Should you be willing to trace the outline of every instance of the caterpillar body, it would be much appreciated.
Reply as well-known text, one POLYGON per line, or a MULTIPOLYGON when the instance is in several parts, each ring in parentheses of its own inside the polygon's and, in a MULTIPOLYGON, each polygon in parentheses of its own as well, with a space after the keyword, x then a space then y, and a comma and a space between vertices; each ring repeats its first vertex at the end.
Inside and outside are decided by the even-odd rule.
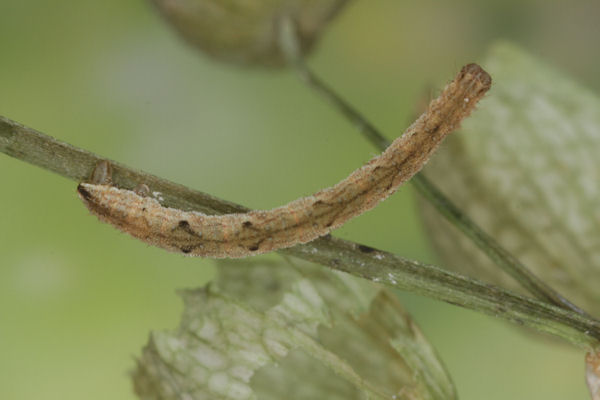
MULTIPOLYGON (((427 110, 398 138, 380 155, 374 158, 336 185, 272 210, 220 215, 207 215, 197 212, 164 207, 155 199, 133 191, 116 188, 109 184, 81 183, 78 187, 79 196, 90 211, 100 219, 145 242, 168 250, 195 256, 219 258, 237 258, 260 254, 308 242, 326 234, 345 223, 350 219, 371 209, 394 192, 422 168, 444 138, 459 126, 460 122, 468 116, 491 86, 491 77, 477 64, 469 64, 462 69, 453 81, 448 84, 437 98, 430 103, 427 110)), ((108 165, 101 163, 93 175, 106 177, 108 165)))

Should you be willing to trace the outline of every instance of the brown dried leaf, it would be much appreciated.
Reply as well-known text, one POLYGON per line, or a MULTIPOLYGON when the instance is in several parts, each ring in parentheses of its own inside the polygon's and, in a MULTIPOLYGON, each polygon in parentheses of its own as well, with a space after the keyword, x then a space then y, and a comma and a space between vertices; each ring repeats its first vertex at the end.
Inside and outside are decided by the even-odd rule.
POLYGON ((280 50, 278 33, 282 16, 288 17, 297 24, 299 40, 302 53, 306 54, 313 46, 328 23, 349 0, 186 0, 151 0, 165 18, 183 38, 196 47, 218 59, 238 64, 251 65, 280 66, 284 65, 285 58, 280 50))

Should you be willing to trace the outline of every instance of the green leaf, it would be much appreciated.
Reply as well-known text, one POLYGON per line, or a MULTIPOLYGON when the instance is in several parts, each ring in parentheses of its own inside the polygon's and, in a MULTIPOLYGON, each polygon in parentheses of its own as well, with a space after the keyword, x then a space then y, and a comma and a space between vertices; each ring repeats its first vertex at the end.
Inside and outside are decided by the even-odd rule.
POLYGON ((134 373, 135 390, 141 399, 335 399, 452 399, 456 397, 453 386, 436 354, 393 295, 377 285, 307 263, 254 261, 219 262, 219 278, 213 284, 201 289, 181 291, 186 306, 180 327, 176 332, 153 332, 134 373))
MULTIPOLYGON (((464 125, 462 131, 449 138, 423 172, 456 204, 536 274, 566 297, 592 313, 600 312, 600 163, 600 100, 595 94, 512 45, 501 42, 495 46, 484 65, 494 79, 494 86, 477 111, 464 125)), ((459 233, 422 202, 426 225, 445 264, 469 274, 517 289, 517 285, 459 233)))

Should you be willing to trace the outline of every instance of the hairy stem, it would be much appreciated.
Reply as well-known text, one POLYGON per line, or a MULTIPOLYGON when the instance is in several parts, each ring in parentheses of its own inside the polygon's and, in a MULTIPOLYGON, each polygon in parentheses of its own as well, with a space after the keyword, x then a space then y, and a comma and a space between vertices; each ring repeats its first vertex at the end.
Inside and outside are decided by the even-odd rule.
MULTIPOLYGON (((489 285, 470 278, 429 265, 405 259, 399 256, 348 241, 326 236, 312 242, 279 251, 285 254, 294 256, 395 288, 413 292, 495 316, 544 332, 560 337, 577 346, 588 348, 600 338, 600 322, 585 316, 533 299, 520 296, 504 289, 489 285)), ((19 159, 41 167, 76 181, 87 180, 98 161, 105 159, 92 153, 58 141, 48 136, 0 116, 0 151, 19 159)), ((113 184, 119 187, 131 189, 143 182, 153 191, 161 191, 166 206, 199 211, 209 214, 218 214, 249 211, 245 207, 234 204, 138 170, 111 161, 113 169, 113 184)))

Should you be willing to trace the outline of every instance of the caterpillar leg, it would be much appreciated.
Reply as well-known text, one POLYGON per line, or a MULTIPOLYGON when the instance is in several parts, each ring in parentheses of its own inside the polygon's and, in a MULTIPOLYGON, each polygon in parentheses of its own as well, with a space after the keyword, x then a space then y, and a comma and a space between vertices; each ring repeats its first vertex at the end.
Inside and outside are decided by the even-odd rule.
POLYGON ((101 185, 111 185, 112 181, 112 167, 109 161, 105 160, 100 160, 96 165, 90 176, 89 183, 101 185))

